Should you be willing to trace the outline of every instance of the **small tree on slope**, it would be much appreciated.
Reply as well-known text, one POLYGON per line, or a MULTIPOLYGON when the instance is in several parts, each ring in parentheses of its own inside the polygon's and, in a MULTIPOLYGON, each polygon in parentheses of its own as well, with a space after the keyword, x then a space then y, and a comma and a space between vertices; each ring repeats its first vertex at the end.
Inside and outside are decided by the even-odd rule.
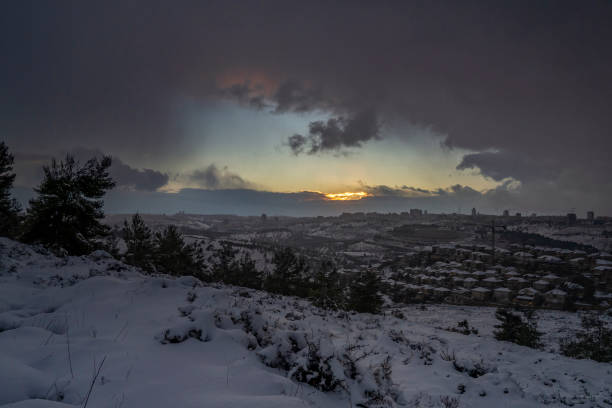
POLYGON ((308 293, 308 288, 305 281, 309 270, 309 267, 305 259, 297 255, 289 246, 276 251, 273 258, 274 270, 272 274, 268 276, 264 285, 264 289, 274 293, 291 296, 306 297, 308 293))
POLYGON ((381 285, 380 278, 376 272, 372 270, 368 270, 362 274, 352 282, 349 288, 349 309, 362 313, 379 313, 383 302, 382 298, 379 292, 381 285))
POLYGON ((523 311, 524 319, 520 314, 516 314, 506 309, 498 309, 495 314, 496 318, 500 321, 500 324, 495 326, 498 330, 493 333, 497 340, 506 341, 533 348, 540 348, 542 345, 540 341, 542 333, 537 330, 537 326, 533 315, 533 311, 523 311))
POLYGON ((155 265, 158 272, 179 276, 186 275, 190 275, 200 277, 203 270, 203 259, 202 248, 195 243, 189 244, 185 243, 182 235, 175 226, 171 225, 161 232, 155 233, 155 243, 156 247, 155 256, 155 265))
POLYGON ((612 329, 606 326, 605 321, 595 314, 587 314, 582 317, 582 331, 576 333, 575 337, 566 338, 561 343, 560 347, 562 354, 571 357, 581 359, 586 358, 601 362, 612 362, 612 329))
POLYGON ((106 156, 99 160, 94 157, 81 166, 71 155, 67 155, 64 161, 52 160, 51 166, 43 166, 44 177, 39 187, 35 190, 39 196, 30 201, 30 207, 27 212, 25 227, 23 238, 26 242, 33 243, 39 242, 47 246, 64 248, 69 254, 78 255, 86 254, 96 248, 94 239, 105 236, 110 228, 99 222, 104 216, 102 199, 108 189, 113 188, 115 184, 109 175, 108 171, 111 164, 111 158, 106 156))
POLYGON ((7 236, 12 237, 16 235, 20 220, 19 212, 20 208, 16 200, 11 198, 11 190, 16 175, 12 171, 13 167, 14 157, 9 153, 8 148, 4 142, 0 142, 0 236, 7 236))
POLYGON ((318 265, 318 269, 313 277, 314 281, 311 288, 309 297, 312 299, 313 304, 321 308, 335 310, 340 309, 344 309, 345 303, 342 288, 340 284, 340 276, 335 266, 331 261, 325 260, 318 265))
POLYGON ((148 272, 153 272, 154 266, 155 246, 151 229, 145 224, 142 218, 139 214, 135 214, 132 218, 130 224, 126 219, 122 230, 122 234, 126 244, 127 248, 125 255, 125 261, 130 264, 137 266, 148 272))

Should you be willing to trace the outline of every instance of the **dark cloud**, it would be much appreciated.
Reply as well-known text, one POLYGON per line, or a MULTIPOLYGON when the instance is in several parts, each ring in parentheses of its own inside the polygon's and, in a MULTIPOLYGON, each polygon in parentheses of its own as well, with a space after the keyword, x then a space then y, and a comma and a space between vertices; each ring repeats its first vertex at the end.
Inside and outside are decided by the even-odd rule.
POLYGON ((259 89, 250 87, 250 83, 236 83, 238 84, 233 84, 226 88, 220 89, 221 95, 237 101, 242 105, 259 110, 261 110, 270 106, 266 101, 265 95, 259 89))
POLYGON ((247 181, 237 174, 229 171, 227 167, 220 169, 213 163, 204 169, 197 170, 188 176, 189 180, 196 183, 199 187, 210 189, 239 189, 252 188, 253 184, 247 181))
POLYGON ((404 185, 403 187, 402 185, 402 190, 404 190, 419 194, 424 194, 428 195, 433 193, 430 190, 426 189, 409 186, 404 185))
POLYGON ((314 154, 331 151, 338 152, 346 148, 357 147, 361 147, 363 143, 372 140, 380 139, 380 123, 376 113, 371 110, 366 110, 358 113, 353 116, 348 118, 342 117, 331 118, 326 121, 314 121, 309 124, 309 132, 307 136, 296 134, 288 138, 287 143, 295 155, 299 154, 303 152, 310 154, 314 154))
POLYGON ((154 191, 167 184, 169 180, 169 175, 152 169, 136 169, 126 164, 114 156, 110 171, 111 177, 117 182, 117 186, 131 188, 142 191, 154 191))
POLYGON ((309 112, 317 110, 327 110, 335 108, 333 104, 326 100, 321 89, 314 88, 305 86, 304 84, 296 80, 289 80, 280 83, 273 96, 276 107, 275 112, 279 113, 288 112, 309 112))
MULTIPOLYGON (((110 170, 110 175, 115 181, 118 188, 128 189, 142 191, 154 191, 167 184, 169 180, 169 175, 152 169, 137 169, 130 166, 117 157, 112 157, 112 162, 110 170)), ((32 186, 36 185, 41 181, 43 174, 42 167, 49 164, 52 158, 51 156, 42 154, 20 153, 15 153, 15 168, 17 176, 16 184, 26 186, 32 186)), ((92 158, 100 158, 104 155, 100 150, 81 148, 76 148, 66 153, 73 155, 79 162, 83 163, 92 158)), ((65 157, 66 152, 62 152, 54 156, 59 159, 65 157)))
POLYGON ((412 187, 404 185, 400 187, 396 186, 392 187, 385 185, 379 185, 371 186, 363 183, 359 183, 359 189, 364 191, 371 195, 379 197, 416 197, 431 196, 435 194, 433 191, 425 189, 412 187))
MULTIPOLYGON (((403 121, 433 129, 445 138, 445 146, 475 151, 458 166, 462 169, 476 168, 496 181, 508 176, 522 181, 530 193, 550 183, 559 191, 578 192, 600 207, 611 201, 608 175, 612 173, 611 151, 612 61, 612 3, 605 1, 513 1, 359 2, 255 2, 153 2, 139 1, 96 2, 11 3, 0 12, 1 52, 7 63, 0 66, 0 130, 15 151, 66 149, 79 145, 94 146, 130 157, 140 154, 177 155, 185 148, 183 128, 177 123, 176 98, 187 97, 198 101, 230 96, 246 106, 279 112, 322 112, 322 117, 347 118, 372 107, 386 124, 403 121), (220 97, 219 89, 230 89, 220 97)), ((347 137, 344 122, 318 122, 313 132, 288 140, 293 151, 317 152, 364 145, 375 133, 367 132, 347 137)))
POLYGON ((534 160, 524 155, 500 152, 484 152, 465 155, 462 160, 457 166, 457 170, 474 169, 479 169, 481 174, 494 180, 499 181, 509 178, 520 180, 524 182, 536 179, 550 179, 555 177, 559 170, 554 163, 546 163, 544 157, 539 160, 534 160))
MULTIPOLYGON (((125 163, 118 157, 112 157, 112 164, 109 172, 111 176, 115 181, 118 188, 124 188, 142 191, 155 191, 169 182, 169 174, 146 168, 142 169, 134 168, 125 163)), ((99 150, 83 148, 71 149, 69 153, 82 163, 94 157, 100 158, 105 154, 99 150)))

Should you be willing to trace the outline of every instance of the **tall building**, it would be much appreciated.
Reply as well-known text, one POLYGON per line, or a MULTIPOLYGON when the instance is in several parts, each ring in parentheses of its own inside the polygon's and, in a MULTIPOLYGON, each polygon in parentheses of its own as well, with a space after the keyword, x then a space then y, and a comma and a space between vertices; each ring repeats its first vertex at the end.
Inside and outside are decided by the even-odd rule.
POLYGON ((587 214, 587 220, 591 222, 595 221, 594 220, 594 212, 592 211, 588 211, 587 214))
POLYGON ((420 209, 410 209, 410 216, 416 217, 424 215, 423 214, 421 209, 420 209))
POLYGON ((572 225, 576 224, 576 222, 577 218, 575 213, 568 213, 567 216, 567 221, 568 225, 572 225))
POLYGON ((504 210, 503 212, 503 216, 506 217, 510 216, 509 215, 509 210, 504 210))
POLYGON ((474 208, 472 208, 471 214, 473 215, 471 216, 476 216, 477 214, 476 209, 474 208))

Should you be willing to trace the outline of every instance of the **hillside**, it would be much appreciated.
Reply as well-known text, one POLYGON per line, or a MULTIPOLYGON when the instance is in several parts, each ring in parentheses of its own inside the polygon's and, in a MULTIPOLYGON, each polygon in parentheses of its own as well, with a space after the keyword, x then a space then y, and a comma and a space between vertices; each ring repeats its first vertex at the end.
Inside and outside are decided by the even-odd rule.
MULTIPOLYGON (((445 306, 387 308, 382 316, 321 311, 305 301, 237 287, 203 284, 192 277, 147 276, 99 251, 85 257, 57 257, 43 249, 0 238, 0 407, 65 407, 80 406, 95 407, 343 407, 353 406, 460 407, 612 406, 612 365, 585 360, 573 360, 552 352, 534 350, 493 339, 494 309, 445 306), (466 318, 479 334, 466 335, 445 330, 466 318)), ((578 328, 578 316, 559 311, 542 311, 537 313, 547 350, 555 350, 559 338, 578 328)))

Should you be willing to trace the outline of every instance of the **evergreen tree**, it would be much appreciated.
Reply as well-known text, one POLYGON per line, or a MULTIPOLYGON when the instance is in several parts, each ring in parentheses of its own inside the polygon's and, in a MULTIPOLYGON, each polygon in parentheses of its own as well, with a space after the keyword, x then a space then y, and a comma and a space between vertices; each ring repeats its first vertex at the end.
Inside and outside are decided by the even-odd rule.
POLYGON ((64 161, 52 160, 51 166, 43 166, 44 177, 39 187, 35 190, 39 196, 30 201, 30 207, 27 212, 25 227, 23 238, 26 242, 34 243, 38 242, 47 246, 64 248, 69 254, 79 255, 86 254, 96 248, 95 239, 105 236, 110 228, 99 222, 104 216, 102 199, 108 189, 113 188, 115 184, 109 175, 108 171, 111 164, 111 158, 106 156, 99 160, 94 157, 81 166, 71 155, 67 155, 64 161))
POLYGON ((256 264, 248 252, 245 252, 240 258, 237 263, 239 272, 239 277, 237 285, 251 288, 256 289, 261 289, 262 285, 262 272, 256 268, 256 264))
POLYGON ((185 243, 182 235, 175 226, 170 225, 161 232, 155 233, 155 243, 156 247, 155 256, 155 265, 158 272, 179 276, 186 275, 190 275, 198 277, 202 277, 204 264, 203 259, 202 248, 196 243, 189 244, 185 243))
POLYGON ((372 270, 368 270, 361 274, 357 279, 353 280, 349 287, 349 309, 362 313, 379 313, 383 303, 382 297, 379 293, 381 286, 380 278, 376 272, 372 270))
POLYGON ((343 293, 340 281, 340 276, 336 268, 331 261, 325 260, 320 264, 318 269, 313 278, 313 282, 310 294, 313 304, 321 308, 334 310, 343 309, 345 305, 343 293))
POLYGON ((305 281, 309 268, 304 258, 297 256, 292 248, 286 247, 275 252, 273 259, 274 269, 272 274, 266 278, 265 289, 271 292, 280 294, 293 296, 306 297, 308 293, 308 288, 305 281))
POLYGON ((229 284, 238 285, 239 276, 239 267, 235 259, 237 252, 233 247, 231 243, 226 241, 222 241, 219 248, 215 249, 213 256, 212 270, 213 274, 213 279, 216 281, 221 281, 229 284))
POLYGON ((122 234, 127 247, 125 255, 125 261, 130 264, 137 266, 146 271, 151 273, 154 269, 155 245, 153 238, 153 234, 151 230, 144 222, 142 218, 139 214, 135 214, 129 223, 125 219, 122 234))
POLYGON ((214 279, 228 284, 247 287, 257 289, 261 289, 262 285, 262 274, 256 267, 255 261, 253 260, 248 252, 244 252, 239 258, 237 257, 238 251, 234 248, 230 242, 223 241, 218 249, 216 249, 213 256, 214 260, 212 266, 214 279))
POLYGON ((506 341, 533 348, 539 348, 542 346, 540 339, 542 333, 537 330, 537 326, 534 315, 532 310, 527 310, 523 311, 523 316, 514 313, 505 309, 497 309, 495 316, 501 323, 494 328, 500 329, 494 332, 494 335, 497 340, 506 341))
POLYGON ((11 199, 11 191, 13 184, 16 175, 12 172, 14 160, 13 155, 9 153, 8 148, 4 142, 0 142, 0 236, 7 236, 11 237, 16 236, 20 221, 20 207, 15 199, 11 199))
POLYGON ((612 328, 607 327, 606 322, 599 316, 589 313, 582 317, 582 330, 571 337, 562 340, 560 347, 562 353, 566 356, 581 359, 586 358, 601 362, 612 362, 612 328))

